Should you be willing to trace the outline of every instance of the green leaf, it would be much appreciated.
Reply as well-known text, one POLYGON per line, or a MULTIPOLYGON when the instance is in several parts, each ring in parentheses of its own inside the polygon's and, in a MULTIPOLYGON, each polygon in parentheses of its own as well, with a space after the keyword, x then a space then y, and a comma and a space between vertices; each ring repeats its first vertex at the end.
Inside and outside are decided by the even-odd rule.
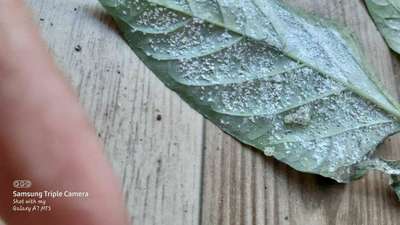
POLYGON ((385 39, 387 43, 395 52, 400 53, 400 0, 365 0, 367 6, 371 16, 374 20, 376 25, 385 39))
POLYGON ((170 88, 195 109, 227 133, 248 145, 252 146, 300 171, 317 174, 335 179, 339 182, 347 182, 360 177, 369 169, 379 169, 365 162, 370 162, 377 145, 390 135, 399 131, 400 110, 398 105, 381 87, 368 69, 361 53, 350 33, 334 24, 292 9, 276 0, 100 0, 118 23, 127 42, 141 60, 170 88))
POLYGON ((370 157, 370 159, 362 162, 357 165, 355 174, 357 174, 361 175, 371 169, 377 170, 385 173, 391 175, 391 180, 390 184, 392 188, 395 192, 399 200, 400 200, 400 175, 399 177, 400 171, 400 161, 386 160, 379 158, 370 157))

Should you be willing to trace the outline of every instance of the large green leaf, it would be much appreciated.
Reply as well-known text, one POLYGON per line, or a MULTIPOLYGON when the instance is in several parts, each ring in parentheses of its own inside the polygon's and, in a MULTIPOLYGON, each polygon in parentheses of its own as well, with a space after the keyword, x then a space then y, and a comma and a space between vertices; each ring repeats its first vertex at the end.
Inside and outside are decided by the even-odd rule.
POLYGON ((398 53, 400 53, 400 0, 365 0, 369 11, 375 22, 378 28, 388 44, 392 49, 398 53))
POLYGON ((126 40, 136 54, 169 88, 173 90, 195 109, 225 131, 242 142, 261 150, 268 156, 272 156, 298 170, 332 178, 340 182, 347 182, 360 177, 369 169, 379 169, 388 174, 399 175, 400 171, 391 163, 372 157, 377 145, 388 136, 399 131, 400 110, 398 104, 387 95, 367 68, 359 49, 350 34, 333 24, 292 9, 275 0, 100 0, 119 24, 126 40))

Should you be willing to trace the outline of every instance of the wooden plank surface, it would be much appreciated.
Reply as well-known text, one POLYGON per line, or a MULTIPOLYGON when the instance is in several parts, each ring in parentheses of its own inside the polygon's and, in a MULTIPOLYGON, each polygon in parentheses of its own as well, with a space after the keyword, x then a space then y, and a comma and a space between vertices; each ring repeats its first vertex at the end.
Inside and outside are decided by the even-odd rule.
MULTIPOLYGON (((29 0, 38 22, 57 62, 64 70, 79 94, 81 101, 97 129, 116 172, 122 179, 128 207, 136 224, 153 225, 185 225, 189 224, 208 225, 277 225, 281 224, 300 225, 398 225, 400 220, 400 203, 396 202, 393 193, 387 185, 388 179, 378 173, 370 173, 366 178, 349 185, 336 184, 328 179, 296 172, 283 164, 239 143, 202 118, 165 87, 138 59, 120 38, 110 18, 105 15, 96 0, 71 0, 65 1, 43 0, 29 0), (73 49, 78 44, 83 48, 79 53, 73 49), (161 114, 161 120, 156 119, 161 114)), ((328 18, 333 18, 350 27, 357 35, 365 52, 385 86, 396 98, 400 82, 400 58, 391 54, 378 33, 361 0, 285 0, 292 4, 328 18)), ((380 148, 384 154, 400 158, 400 138, 390 138, 380 148)))
POLYGON ((195 225, 199 220, 199 206, 203 119, 170 91, 142 64, 116 32, 110 17, 106 16, 101 6, 94 0, 70 0, 66 1, 42 0, 30 0, 35 16, 42 29, 44 38, 48 41, 50 48, 57 62, 64 71, 79 94, 82 103, 93 121, 106 148, 107 154, 112 162, 116 172, 122 179, 128 207, 136 224, 156 224, 195 225), (82 49, 79 53, 74 49, 79 44, 82 49))

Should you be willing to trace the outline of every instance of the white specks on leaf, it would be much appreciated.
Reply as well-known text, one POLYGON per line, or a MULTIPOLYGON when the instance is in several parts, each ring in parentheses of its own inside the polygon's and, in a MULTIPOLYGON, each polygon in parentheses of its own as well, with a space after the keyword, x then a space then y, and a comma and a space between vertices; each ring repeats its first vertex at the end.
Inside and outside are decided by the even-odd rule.
POLYGON ((304 106, 302 107, 301 107, 294 112, 292 113, 290 113, 284 117, 284 123, 288 125, 296 125, 305 126, 309 124, 311 119, 311 111, 309 107, 308 106, 304 106))
POLYGON ((263 151, 266 156, 273 156, 275 152, 275 148, 273 147, 268 146, 264 148, 264 151, 263 151))
POLYGON ((157 76, 194 108, 225 131, 241 141, 262 150, 265 154, 276 158, 298 170, 318 174, 335 179, 340 182, 347 182, 356 177, 354 167, 372 153, 380 142, 389 135, 400 130, 398 120, 400 113, 398 108, 379 86, 364 66, 364 62, 350 35, 338 30, 328 23, 291 11, 276 0, 147 0, 126 0, 118 7, 109 9, 118 20, 125 33, 125 38, 136 53, 157 76))

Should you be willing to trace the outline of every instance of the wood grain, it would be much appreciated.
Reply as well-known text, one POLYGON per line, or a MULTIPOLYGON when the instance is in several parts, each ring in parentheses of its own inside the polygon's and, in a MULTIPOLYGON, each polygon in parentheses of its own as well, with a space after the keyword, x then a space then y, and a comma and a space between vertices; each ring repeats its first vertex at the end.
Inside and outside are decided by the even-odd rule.
MULTIPOLYGON (((121 39, 112 22, 95 0, 73 0, 65 1, 43 0, 29 0, 50 50, 74 87, 106 147, 106 152, 123 184, 128 206, 135 224, 154 225, 289 225, 397 225, 400 220, 400 203, 396 202, 394 194, 387 185, 388 179, 378 173, 370 173, 366 178, 348 185, 337 184, 321 177, 299 173, 283 164, 239 143, 194 112, 173 93, 163 86, 157 79, 138 59, 121 39), (80 52, 74 51, 77 44, 83 48, 80 52)), ((285 0, 289 3, 328 18, 332 18, 348 26, 358 37, 365 53, 386 88, 397 98, 400 85, 400 58, 392 54, 377 31, 361 0, 285 0)), ((400 139, 392 136, 380 148, 383 155, 400 159, 400 139)))
POLYGON ((87 111, 105 145, 106 152, 122 182, 127 201, 127 205, 136 224, 167 224, 182 225, 199 224, 199 207, 203 122, 203 118, 196 113, 163 85, 138 59, 117 33, 110 17, 106 15, 97 0, 71 0, 65 1, 43 0, 29 0, 35 14, 35 19, 41 26, 44 38, 48 41, 50 49, 60 67, 64 70, 79 95, 81 102, 87 111), (78 44, 83 49, 79 52, 74 49, 78 44))

